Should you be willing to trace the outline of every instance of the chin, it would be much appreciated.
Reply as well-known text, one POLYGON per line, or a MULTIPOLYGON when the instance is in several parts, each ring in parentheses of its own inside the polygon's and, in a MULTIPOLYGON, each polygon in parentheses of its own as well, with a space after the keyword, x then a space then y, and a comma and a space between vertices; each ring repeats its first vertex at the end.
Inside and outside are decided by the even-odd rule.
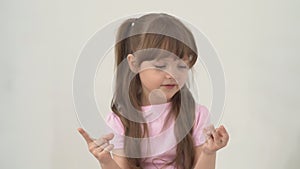
POLYGON ((166 97, 168 102, 172 100, 171 99, 175 96, 176 93, 175 93, 171 95, 166 95, 166 97))

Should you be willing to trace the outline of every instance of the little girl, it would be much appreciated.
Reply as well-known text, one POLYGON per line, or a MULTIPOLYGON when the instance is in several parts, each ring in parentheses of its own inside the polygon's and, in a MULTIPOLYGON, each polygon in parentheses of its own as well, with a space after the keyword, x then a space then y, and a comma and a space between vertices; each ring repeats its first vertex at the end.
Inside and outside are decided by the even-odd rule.
POLYGON ((189 169, 193 168, 206 169, 215 169, 216 151, 227 145, 229 139, 229 135, 223 126, 216 129, 209 125, 209 112, 205 107, 196 103, 187 85, 187 80, 188 72, 196 62, 198 54, 194 38, 190 30, 180 21, 174 17, 167 14, 161 14, 152 13, 137 18, 125 20, 119 28, 117 33, 115 49, 117 71, 114 95, 111 106, 112 111, 108 116, 105 122, 115 131, 98 139, 90 138, 88 134, 81 128, 78 129, 86 141, 90 151, 98 160, 103 169, 147 169, 166 168, 189 169), (145 144, 144 139, 149 141, 145 144), (109 152, 113 150, 112 154, 109 152))

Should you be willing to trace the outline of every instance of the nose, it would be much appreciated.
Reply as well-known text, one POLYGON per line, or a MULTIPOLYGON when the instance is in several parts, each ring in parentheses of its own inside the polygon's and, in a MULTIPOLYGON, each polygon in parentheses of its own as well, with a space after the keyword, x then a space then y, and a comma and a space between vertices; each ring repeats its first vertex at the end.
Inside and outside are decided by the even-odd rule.
POLYGON ((177 79, 179 75, 176 71, 175 73, 175 70, 171 70, 173 69, 170 70, 170 68, 168 71, 165 71, 165 77, 168 79, 177 79))
POLYGON ((177 67, 172 65, 168 67, 166 71, 165 69, 165 77, 168 79, 176 79, 178 75, 178 73, 176 69, 176 68, 177 67))
POLYGON ((171 75, 168 73, 166 73, 166 78, 168 79, 172 79, 173 78, 172 75, 171 75))

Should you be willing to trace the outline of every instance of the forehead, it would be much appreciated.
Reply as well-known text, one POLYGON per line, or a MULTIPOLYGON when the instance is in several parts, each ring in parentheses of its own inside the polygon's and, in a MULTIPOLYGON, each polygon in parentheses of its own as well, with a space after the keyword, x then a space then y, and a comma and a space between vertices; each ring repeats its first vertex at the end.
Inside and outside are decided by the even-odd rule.
POLYGON ((180 61, 189 62, 189 58, 186 54, 183 58, 180 58, 174 55, 170 55, 172 56, 165 56, 154 58, 154 61, 180 61))
POLYGON ((189 58, 188 55, 183 53, 179 55, 179 56, 174 53, 171 52, 166 50, 153 48, 149 48, 151 49, 146 49, 140 50, 136 52, 134 52, 135 57, 136 56, 138 64, 139 63, 146 61, 162 61, 166 60, 173 61, 183 60, 183 61, 187 62, 190 60, 190 56, 189 58))
POLYGON ((161 57, 151 60, 149 60, 141 62, 141 66, 143 67, 145 66, 152 67, 154 63, 161 64, 173 65, 182 64, 189 65, 189 63, 187 59, 186 58, 172 57, 161 57), (187 60, 182 60, 185 59, 187 60))
POLYGON ((134 49, 134 53, 139 53, 144 56, 141 60, 151 60, 163 58, 168 57, 172 55, 175 55, 170 57, 178 57, 184 59, 182 60, 188 59, 188 56, 183 56, 193 53, 189 46, 186 45, 186 44, 179 40, 173 37, 165 36, 167 35, 155 34, 145 34, 141 39, 143 40, 139 41, 136 49, 134 49))

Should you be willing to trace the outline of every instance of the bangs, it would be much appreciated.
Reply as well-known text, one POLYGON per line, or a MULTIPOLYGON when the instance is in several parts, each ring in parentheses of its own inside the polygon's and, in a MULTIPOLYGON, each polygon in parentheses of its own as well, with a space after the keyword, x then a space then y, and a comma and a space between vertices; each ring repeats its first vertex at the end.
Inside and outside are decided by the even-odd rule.
POLYGON ((138 62, 139 64, 143 61, 148 61, 156 59, 162 59, 168 57, 172 57, 175 59, 179 59, 177 58, 183 59, 186 55, 188 59, 191 68, 194 65, 197 59, 197 53, 195 52, 189 47, 182 42, 177 39, 165 35, 157 34, 144 34, 142 38, 144 43, 138 45, 140 46, 135 55, 139 56, 138 62))

